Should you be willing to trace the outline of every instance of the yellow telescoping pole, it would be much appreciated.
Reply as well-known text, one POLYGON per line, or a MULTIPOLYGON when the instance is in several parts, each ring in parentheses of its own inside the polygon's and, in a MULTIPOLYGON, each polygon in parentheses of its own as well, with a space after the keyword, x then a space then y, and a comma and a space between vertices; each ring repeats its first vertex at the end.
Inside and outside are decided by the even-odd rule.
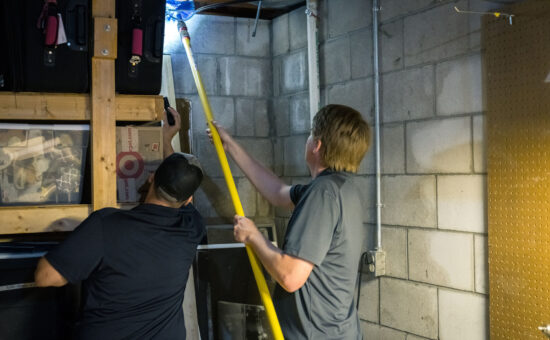
MULTIPOLYGON (((236 214, 241 216, 245 216, 244 212, 227 159, 220 137, 216 129, 212 123, 213 119, 211 108, 192 54, 189 35, 184 22, 180 20, 178 27, 182 40, 190 65, 193 76, 204 110, 207 122, 212 134, 214 146, 216 150, 224 175, 226 183, 232 199, 236 214)), ((252 249, 247 244, 246 249, 257 285, 272 331, 275 340, 284 340, 282 332, 274 307, 268 288, 257 258, 252 249)))

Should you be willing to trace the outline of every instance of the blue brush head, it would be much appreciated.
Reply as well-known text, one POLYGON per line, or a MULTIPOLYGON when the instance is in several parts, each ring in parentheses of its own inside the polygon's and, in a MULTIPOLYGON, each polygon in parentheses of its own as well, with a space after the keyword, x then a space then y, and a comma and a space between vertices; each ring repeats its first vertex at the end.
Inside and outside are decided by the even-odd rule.
POLYGON ((181 20, 184 21, 189 20, 195 13, 195 8, 194 1, 190 0, 166 0, 166 19, 170 21, 172 20, 177 21, 181 20))

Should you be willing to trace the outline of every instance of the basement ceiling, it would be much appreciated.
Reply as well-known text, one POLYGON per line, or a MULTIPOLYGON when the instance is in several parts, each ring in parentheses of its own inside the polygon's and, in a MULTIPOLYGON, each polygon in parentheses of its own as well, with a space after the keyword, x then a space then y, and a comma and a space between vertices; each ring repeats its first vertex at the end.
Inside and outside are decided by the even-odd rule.
MULTIPOLYGON (((206 14, 227 16, 247 18, 255 18, 257 13, 258 5, 261 1, 248 1, 244 2, 224 0, 200 0, 194 2, 197 10, 204 6, 210 6, 214 7, 200 12, 202 14, 206 14)), ((263 0, 261 3, 261 9, 259 18, 269 20, 289 12, 306 4, 306 0, 263 0)))

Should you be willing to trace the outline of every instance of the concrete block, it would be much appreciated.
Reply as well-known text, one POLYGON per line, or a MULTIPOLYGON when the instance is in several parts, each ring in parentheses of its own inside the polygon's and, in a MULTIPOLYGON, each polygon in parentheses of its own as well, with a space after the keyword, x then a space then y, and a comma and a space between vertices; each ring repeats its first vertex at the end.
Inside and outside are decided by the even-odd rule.
POLYGON ((380 309, 381 324, 393 328, 431 338, 437 338, 438 330, 437 288, 433 287, 401 280, 388 278, 381 278, 381 286, 380 293, 381 305, 380 309))
POLYGON ((226 219, 229 224, 234 214, 234 209, 224 178, 213 178, 205 176, 199 188, 194 195, 194 203, 197 209, 204 218, 208 218, 221 217, 226 219))
POLYGON ((328 104, 340 104, 349 106, 360 112, 364 118, 368 121, 373 117, 374 108, 373 87, 373 82, 371 78, 356 80, 332 86, 328 91, 328 104))
POLYGON ((310 175, 309 170, 304 158, 305 146, 308 135, 298 135, 285 138, 284 143, 284 176, 306 176, 310 175))
POLYGON ((428 65, 423 67, 396 72, 383 75, 382 80, 382 92, 383 122, 389 122, 409 120, 430 117, 434 115, 434 92, 433 69, 433 65, 428 65))
POLYGON ((379 29, 380 59, 379 57, 380 70, 383 72, 387 72, 403 68, 403 21, 401 18, 400 20, 382 25, 379 29))
POLYGON ((439 295, 440 338, 448 340, 461 340, 465 339, 474 340, 482 340, 489 339, 489 323, 488 298, 485 296, 464 292, 459 292, 440 288, 439 295))
POLYGON ((297 9, 289 13, 289 29, 290 49, 295 50, 307 46, 307 18, 305 12, 305 6, 297 9))
POLYGON ((271 205, 261 194, 257 193, 257 201, 256 208, 257 206, 256 216, 263 217, 272 217, 273 215, 273 210, 271 205))
POLYGON ((334 37, 349 32, 365 27, 372 26, 372 0, 332 0, 328 2, 328 37, 334 37))
POLYGON ((272 86, 273 86, 272 90, 273 94, 274 97, 278 97, 280 95, 281 91, 282 63, 282 59, 278 57, 274 57, 272 60, 272 73, 273 81, 272 86))
POLYGON ((437 176, 438 227, 440 229, 445 229, 465 231, 479 233, 487 233, 487 204, 486 177, 483 175, 457 175, 453 176, 437 176))
POLYGON ((373 62, 372 29, 368 28, 357 31, 350 34, 351 54, 351 78, 362 78, 373 74, 373 62))
POLYGON ((272 19, 272 39, 271 43, 273 56, 275 56, 286 53, 288 52, 290 47, 289 32, 289 17, 288 13, 272 19))
POLYGON ((405 228, 387 227, 382 227, 382 248, 386 253, 386 276, 406 279, 408 278, 407 259, 407 232, 405 228))
POLYGON ((415 335, 409 334, 407 334, 406 340, 428 340, 428 338, 420 337, 415 335))
POLYGON ((268 137, 270 134, 272 129, 272 125, 270 121, 268 108, 269 104, 267 100, 256 100, 254 104, 254 125, 255 135, 258 137, 268 137))
POLYGON ((255 123, 254 119, 255 105, 255 100, 248 98, 235 98, 236 114, 236 120, 235 124, 236 128, 236 136, 254 136, 254 127, 255 123))
POLYGON ((230 55, 235 54, 235 18, 231 17, 227 17, 204 15, 194 15, 190 20, 186 21, 192 44, 192 49, 194 53, 200 53, 219 54, 230 55))
POLYGON ((442 286, 466 290, 473 290, 474 277, 473 240, 473 236, 469 234, 449 232, 418 230, 410 229, 408 237, 409 267, 409 279, 424 282, 442 286))
POLYGON ((237 18, 236 43, 236 53, 239 55, 257 57, 271 57, 270 42, 270 20, 259 20, 258 23, 255 37, 251 36, 254 30, 254 19, 237 18))
POLYGON ((369 321, 377 323, 379 322, 379 279, 368 279, 367 276, 363 274, 364 279, 362 279, 361 285, 361 289, 359 303, 358 313, 360 319, 369 321))
POLYGON ((473 137, 474 169, 475 173, 487 173, 486 156, 486 147, 487 149, 486 140, 485 123, 486 121, 485 116, 473 116, 473 137))
POLYGON ((383 176, 381 186, 382 206, 382 223, 389 225, 416 226, 430 228, 436 228, 436 180, 434 176, 383 176))
POLYGON ((301 50, 297 52, 283 57, 282 62, 282 89, 283 93, 288 93, 300 91, 307 89, 308 83, 308 70, 306 50, 301 50))
POLYGON ((277 136, 288 136, 290 133, 290 116, 289 114, 290 106, 288 97, 280 97, 274 99, 272 103, 272 110, 274 118, 276 131, 277 136))
POLYGON ((412 13, 417 12, 433 4, 433 0, 409 0, 405 1, 395 0, 384 0, 381 4, 382 7, 380 13, 380 20, 385 21, 394 17, 406 15, 412 13))
POLYGON ((241 136, 253 136, 266 137, 269 135, 270 127, 268 116, 268 100, 263 100, 247 98, 235 98, 236 112, 236 135, 241 136))
POLYGON ((257 191, 247 178, 239 178, 236 182, 236 187, 246 216, 256 216, 256 207, 257 191))
POLYGON ((322 85, 326 85, 344 81, 351 79, 351 58, 350 43, 348 35, 338 39, 325 42, 321 47, 319 53, 320 83, 322 85))
MULTIPOLYGON (((233 98, 227 97, 218 97, 210 96, 209 101, 214 119, 224 127, 231 135, 235 134, 235 111, 233 98)), ((199 97, 194 95, 187 98, 191 101, 192 126, 194 135, 206 135, 205 131, 207 127, 204 111, 199 97)))
POLYGON ((437 65, 436 70, 436 79, 437 97, 436 96, 437 115, 449 115, 476 112, 483 111, 482 94, 483 94, 482 83, 481 56, 479 54, 461 58, 456 60, 447 61, 437 65))
POLYGON ((376 197, 375 176, 359 176, 358 180, 359 184, 358 185, 361 191, 361 199, 363 203, 363 214, 364 212, 363 222, 368 223, 375 223, 376 219, 376 197))
POLYGON ((259 59, 239 57, 223 57, 219 59, 220 71, 220 93, 224 95, 234 96, 236 95, 262 97, 267 97, 271 95, 271 64, 269 59, 259 59))
POLYGON ((421 13, 409 16, 404 18, 404 48, 405 58, 404 62, 405 66, 409 66, 443 59, 462 54, 468 50, 469 46, 468 31, 468 15, 455 15, 453 7, 467 8, 468 4, 467 0, 460 0, 460 1, 442 5, 421 13))
POLYGON ((408 172, 417 173, 469 173, 472 167, 471 124, 469 116, 449 119, 407 123, 406 128, 406 166, 408 172))
POLYGON ((359 167, 357 174, 362 175, 375 174, 376 172, 375 153, 374 148, 371 143, 371 146, 362 160, 359 167))
POLYGON ((386 125, 381 128, 381 169, 383 174, 403 174, 405 171, 405 155, 404 126, 400 124, 398 125, 386 125))
POLYGON ((238 141, 252 157, 258 161, 267 168, 272 169, 273 167, 273 146, 271 140, 266 138, 239 138, 238 141))
POLYGON ((307 93, 304 93, 291 97, 290 98, 290 130, 292 134, 309 133, 310 127, 309 97, 307 93))
POLYGON ((489 292, 488 276, 488 243, 487 236, 478 235, 474 235, 475 266, 475 291, 479 293, 486 294, 489 292))
POLYGON ((362 334, 364 339, 390 340, 406 340, 406 333, 402 332, 389 328, 381 326, 377 324, 361 321, 362 334))
POLYGON ((274 161, 273 170, 276 175, 281 176, 283 175, 284 167, 284 138, 273 138, 274 161))
MULTIPOLYGON (((172 57, 173 72, 174 78, 174 88, 176 95, 183 97, 189 94, 194 94, 198 93, 190 68, 186 54, 173 54, 172 57)), ((217 61, 215 57, 202 55, 195 55, 195 61, 203 82, 203 87, 208 95, 212 95, 216 94, 218 90, 217 73, 217 61)))

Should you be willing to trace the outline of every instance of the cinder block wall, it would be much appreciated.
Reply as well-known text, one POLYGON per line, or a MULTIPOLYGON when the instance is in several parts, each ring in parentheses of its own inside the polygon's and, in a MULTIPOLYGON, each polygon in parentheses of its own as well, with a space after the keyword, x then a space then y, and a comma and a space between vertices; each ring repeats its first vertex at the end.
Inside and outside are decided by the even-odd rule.
MULTIPOLYGON (((380 39, 382 162, 382 245, 387 254, 387 275, 379 279, 363 274, 359 311, 365 339, 488 339, 488 299, 486 189, 486 173, 484 149, 484 125, 480 36, 480 16, 457 15, 452 6, 477 11, 489 10, 490 3, 474 1, 381 0, 380 39)), ((373 117, 372 2, 365 0, 322 0, 320 11, 320 73, 323 104, 342 103, 358 109, 372 125, 373 117)), ((307 89, 307 80, 297 73, 306 62, 304 9, 299 9, 272 22, 274 113, 279 151, 276 151, 275 168, 291 182, 307 181, 308 171, 301 168, 308 116, 295 111, 294 96, 307 89)), ((370 150, 359 172, 364 181, 365 224, 370 236, 365 242, 365 249, 373 249, 375 213, 374 150, 370 150)), ((286 222, 285 212, 276 211, 276 219, 281 226, 286 222)))
MULTIPOLYGON (((190 32, 192 48, 215 118, 219 122, 246 147, 248 151, 269 167, 273 167, 273 145, 270 138, 272 127, 269 115, 269 104, 272 94, 271 56, 270 45, 270 21, 260 20, 256 35, 252 37, 254 20, 218 16, 196 15, 187 24, 190 32)), ((206 124, 203 110, 184 49, 177 33, 176 24, 167 21, 165 41, 165 54, 171 54, 175 86, 176 97, 190 99, 192 107, 191 121, 193 151, 199 158, 207 175, 195 197, 195 205, 210 224, 232 223, 234 208, 228 192, 214 147, 209 141, 205 132, 206 124)), ((261 197, 232 161, 230 163, 245 214, 260 223, 273 223, 273 209, 261 197)))

